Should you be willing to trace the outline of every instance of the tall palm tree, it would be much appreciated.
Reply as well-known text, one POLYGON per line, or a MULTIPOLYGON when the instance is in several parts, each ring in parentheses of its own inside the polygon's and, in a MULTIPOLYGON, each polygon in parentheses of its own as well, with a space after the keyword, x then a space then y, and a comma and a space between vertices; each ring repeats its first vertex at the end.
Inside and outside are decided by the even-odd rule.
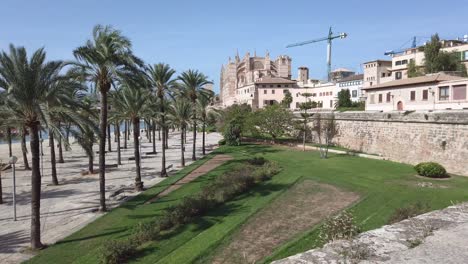
POLYGON ((210 90, 206 90, 206 91, 199 96, 198 95, 197 104, 197 109, 200 121, 201 121, 202 127, 202 155, 206 155, 205 143, 206 131, 207 118, 209 113, 210 113, 210 109, 209 107, 211 104, 214 97, 214 92, 210 90))
POLYGON ((181 165, 183 167, 185 166, 184 145, 184 133, 191 119, 192 115, 192 111, 193 111, 191 103, 187 99, 182 97, 174 101, 169 110, 169 114, 175 125, 179 127, 180 131, 181 165))
POLYGON ((133 124, 134 146, 134 152, 136 169, 135 186, 135 190, 139 191, 143 191, 143 183, 141 180, 141 162, 139 141, 140 131, 140 119, 145 116, 146 106, 149 97, 149 93, 144 85, 133 82, 124 85, 120 90, 113 94, 116 98, 113 98, 114 106, 119 113, 125 118, 128 118, 133 124))
POLYGON ((62 61, 54 61, 46 62, 46 54, 44 50, 40 49, 34 52, 32 56, 28 59, 27 53, 24 47, 15 47, 11 44, 8 53, 4 51, 0 53, 0 88, 6 89, 8 93, 8 103, 15 106, 17 115, 13 116, 29 129, 30 137, 30 149, 32 156, 31 195, 31 248, 35 249, 42 248, 40 229, 40 204, 41 182, 40 166, 39 129, 41 122, 46 124, 50 117, 46 110, 46 97, 48 89, 59 77, 59 73, 63 66, 62 61))
MULTIPOLYGON (((196 109, 196 102, 198 97, 200 93, 204 93, 204 92, 208 91, 202 87, 213 82, 208 80, 207 76, 197 70, 189 70, 182 73, 177 80, 181 80, 182 89, 182 93, 191 101, 193 109, 196 109)), ((195 161, 196 159, 196 146, 197 124, 197 116, 196 111, 193 111, 192 120, 193 137, 193 141, 192 160, 195 161)))
POLYGON ((85 152, 88 157, 88 174, 94 174, 94 157, 93 144, 97 143, 97 139, 96 134, 98 134, 98 128, 95 124, 98 120, 98 114, 95 110, 95 101, 90 96, 83 98, 83 106, 79 114, 84 118, 91 121, 89 124, 81 123, 77 126, 70 130, 70 132, 76 140, 76 141, 81 147, 85 152))
POLYGON ((159 109, 161 121, 160 126, 163 132, 162 145, 162 155, 161 174, 160 172, 161 177, 167 177, 166 164, 165 146, 166 138, 166 126, 165 99, 167 95, 168 95, 169 91, 173 86, 175 82, 173 78, 175 71, 168 64, 160 63, 159 64, 151 65, 147 66, 146 73, 148 77, 149 85, 154 93, 159 100, 159 109))
POLYGON ((108 103, 107 102, 107 95, 112 86, 120 77, 131 74, 137 70, 137 66, 142 65, 142 61, 133 55, 131 41, 116 30, 109 26, 96 25, 93 30, 93 36, 91 40, 88 40, 86 44, 74 50, 74 57, 78 60, 77 67, 77 72, 81 73, 85 80, 93 83, 100 93, 100 117, 99 128, 100 132, 99 137, 99 165, 100 169, 99 173, 100 185, 100 211, 106 211, 105 194, 105 153, 108 103))

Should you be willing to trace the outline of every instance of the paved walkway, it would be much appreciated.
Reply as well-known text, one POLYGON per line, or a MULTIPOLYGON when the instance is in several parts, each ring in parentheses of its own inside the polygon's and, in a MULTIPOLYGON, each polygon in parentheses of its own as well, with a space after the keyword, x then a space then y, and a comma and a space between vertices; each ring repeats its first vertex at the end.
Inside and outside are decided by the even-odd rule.
POLYGON ((147 201, 146 204, 152 203, 158 199, 167 195, 173 191, 177 190, 185 184, 190 182, 207 173, 219 166, 232 159, 232 157, 228 155, 217 155, 212 158, 194 170, 189 174, 178 181, 153 198, 147 201))

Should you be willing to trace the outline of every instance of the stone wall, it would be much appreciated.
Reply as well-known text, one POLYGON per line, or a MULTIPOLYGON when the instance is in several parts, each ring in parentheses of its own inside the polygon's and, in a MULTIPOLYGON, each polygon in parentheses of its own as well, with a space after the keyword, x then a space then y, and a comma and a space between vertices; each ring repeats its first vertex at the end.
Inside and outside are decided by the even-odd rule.
MULTIPOLYGON (((434 161, 443 164, 449 172, 468 176, 468 111, 463 110, 459 111, 450 111, 420 112, 345 112, 341 113, 335 112, 335 119, 340 133, 334 138, 335 144, 354 150, 382 156, 391 160, 411 164, 428 161, 434 161)), ((329 118, 331 113, 322 113, 323 118, 329 118)))

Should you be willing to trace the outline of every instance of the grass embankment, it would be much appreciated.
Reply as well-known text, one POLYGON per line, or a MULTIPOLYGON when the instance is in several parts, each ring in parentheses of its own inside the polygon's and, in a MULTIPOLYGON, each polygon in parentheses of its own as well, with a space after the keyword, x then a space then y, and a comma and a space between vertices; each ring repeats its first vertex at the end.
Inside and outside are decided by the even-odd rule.
MULTIPOLYGON (((122 239, 130 234, 132 226, 142 221, 149 221, 161 215, 165 209, 181 201, 184 196, 193 195, 219 175, 235 166, 239 161, 255 155, 263 155, 268 159, 278 162, 283 170, 269 181, 256 187, 250 192, 214 210, 207 215, 198 219, 193 223, 183 226, 167 237, 144 245, 140 256, 133 262, 144 263, 189 263, 193 262, 208 263, 219 245, 227 245, 234 233, 253 215, 272 201, 299 180, 311 180, 321 183, 328 184, 360 194, 361 198, 352 208, 355 218, 365 231, 385 225, 395 209, 419 201, 427 202, 432 209, 438 209, 449 205, 453 202, 468 200, 468 177, 454 177, 448 180, 438 181, 414 177, 415 172, 411 166, 387 161, 367 159, 352 156, 331 154, 329 159, 320 159, 318 152, 307 152, 295 151, 281 147, 274 147, 255 145, 248 145, 239 147, 222 147, 215 152, 232 155, 234 159, 220 166, 213 171, 183 186, 152 204, 144 205, 146 201, 199 165, 200 161, 171 177, 132 200, 95 221, 76 233, 40 253, 30 263, 98 263, 99 248, 104 241, 111 239, 122 239), (421 181, 432 182, 435 188, 421 188, 416 184, 421 181)), ((265 261, 269 261, 307 250, 318 245, 316 228, 294 238, 279 248, 265 261)))

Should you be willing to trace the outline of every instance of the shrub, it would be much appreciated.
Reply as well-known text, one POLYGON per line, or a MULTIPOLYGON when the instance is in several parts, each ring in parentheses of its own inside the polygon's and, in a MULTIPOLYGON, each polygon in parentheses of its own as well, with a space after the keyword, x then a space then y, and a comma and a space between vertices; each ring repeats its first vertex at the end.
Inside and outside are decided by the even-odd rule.
POLYGON ((153 222, 148 222, 144 223, 138 223, 133 230, 131 238, 130 238, 132 242, 134 242, 138 244, 142 244, 148 241, 154 240, 157 236, 159 233, 159 226, 154 224, 153 222))
POLYGON ((275 162, 267 162, 261 167, 255 170, 252 174, 255 179, 256 182, 260 182, 265 181, 271 179, 273 175, 279 173, 280 169, 279 165, 275 162))
POLYGON ((352 214, 348 212, 343 212, 327 219, 324 224, 321 228, 319 236, 321 240, 325 243, 331 241, 341 239, 349 239, 357 235, 360 231, 359 227, 355 224, 354 219, 352 214))
POLYGON ((241 142, 241 129, 240 125, 235 122, 230 122, 226 128, 223 134, 226 144, 232 146, 239 146, 241 142))
POLYGON ((265 164, 266 160, 264 157, 254 157, 252 158, 247 160, 248 163, 252 165, 261 165, 265 164))
POLYGON ((173 226, 180 225, 184 224, 188 222, 193 218, 199 216, 203 214, 214 206, 214 201, 201 195, 194 197, 187 197, 179 204, 169 209, 168 213, 165 217, 169 218, 173 226))
POLYGON ((101 263, 108 264, 118 264, 126 262, 130 257, 136 253, 136 246, 134 242, 130 240, 108 240, 101 249, 100 255, 101 263))
POLYGON ((397 208, 390 217, 388 223, 391 224, 419 215, 429 211, 430 209, 429 205, 427 203, 417 202, 417 203, 407 206, 408 207, 397 208))
POLYGON ((433 178, 444 178, 448 176, 446 171, 444 167, 441 165, 437 163, 433 162, 424 162, 418 164, 414 167, 417 173, 422 176, 433 178))
POLYGON ((219 146, 224 145, 226 144, 226 140, 224 139, 222 139, 218 141, 218 145, 221 145, 219 146))

